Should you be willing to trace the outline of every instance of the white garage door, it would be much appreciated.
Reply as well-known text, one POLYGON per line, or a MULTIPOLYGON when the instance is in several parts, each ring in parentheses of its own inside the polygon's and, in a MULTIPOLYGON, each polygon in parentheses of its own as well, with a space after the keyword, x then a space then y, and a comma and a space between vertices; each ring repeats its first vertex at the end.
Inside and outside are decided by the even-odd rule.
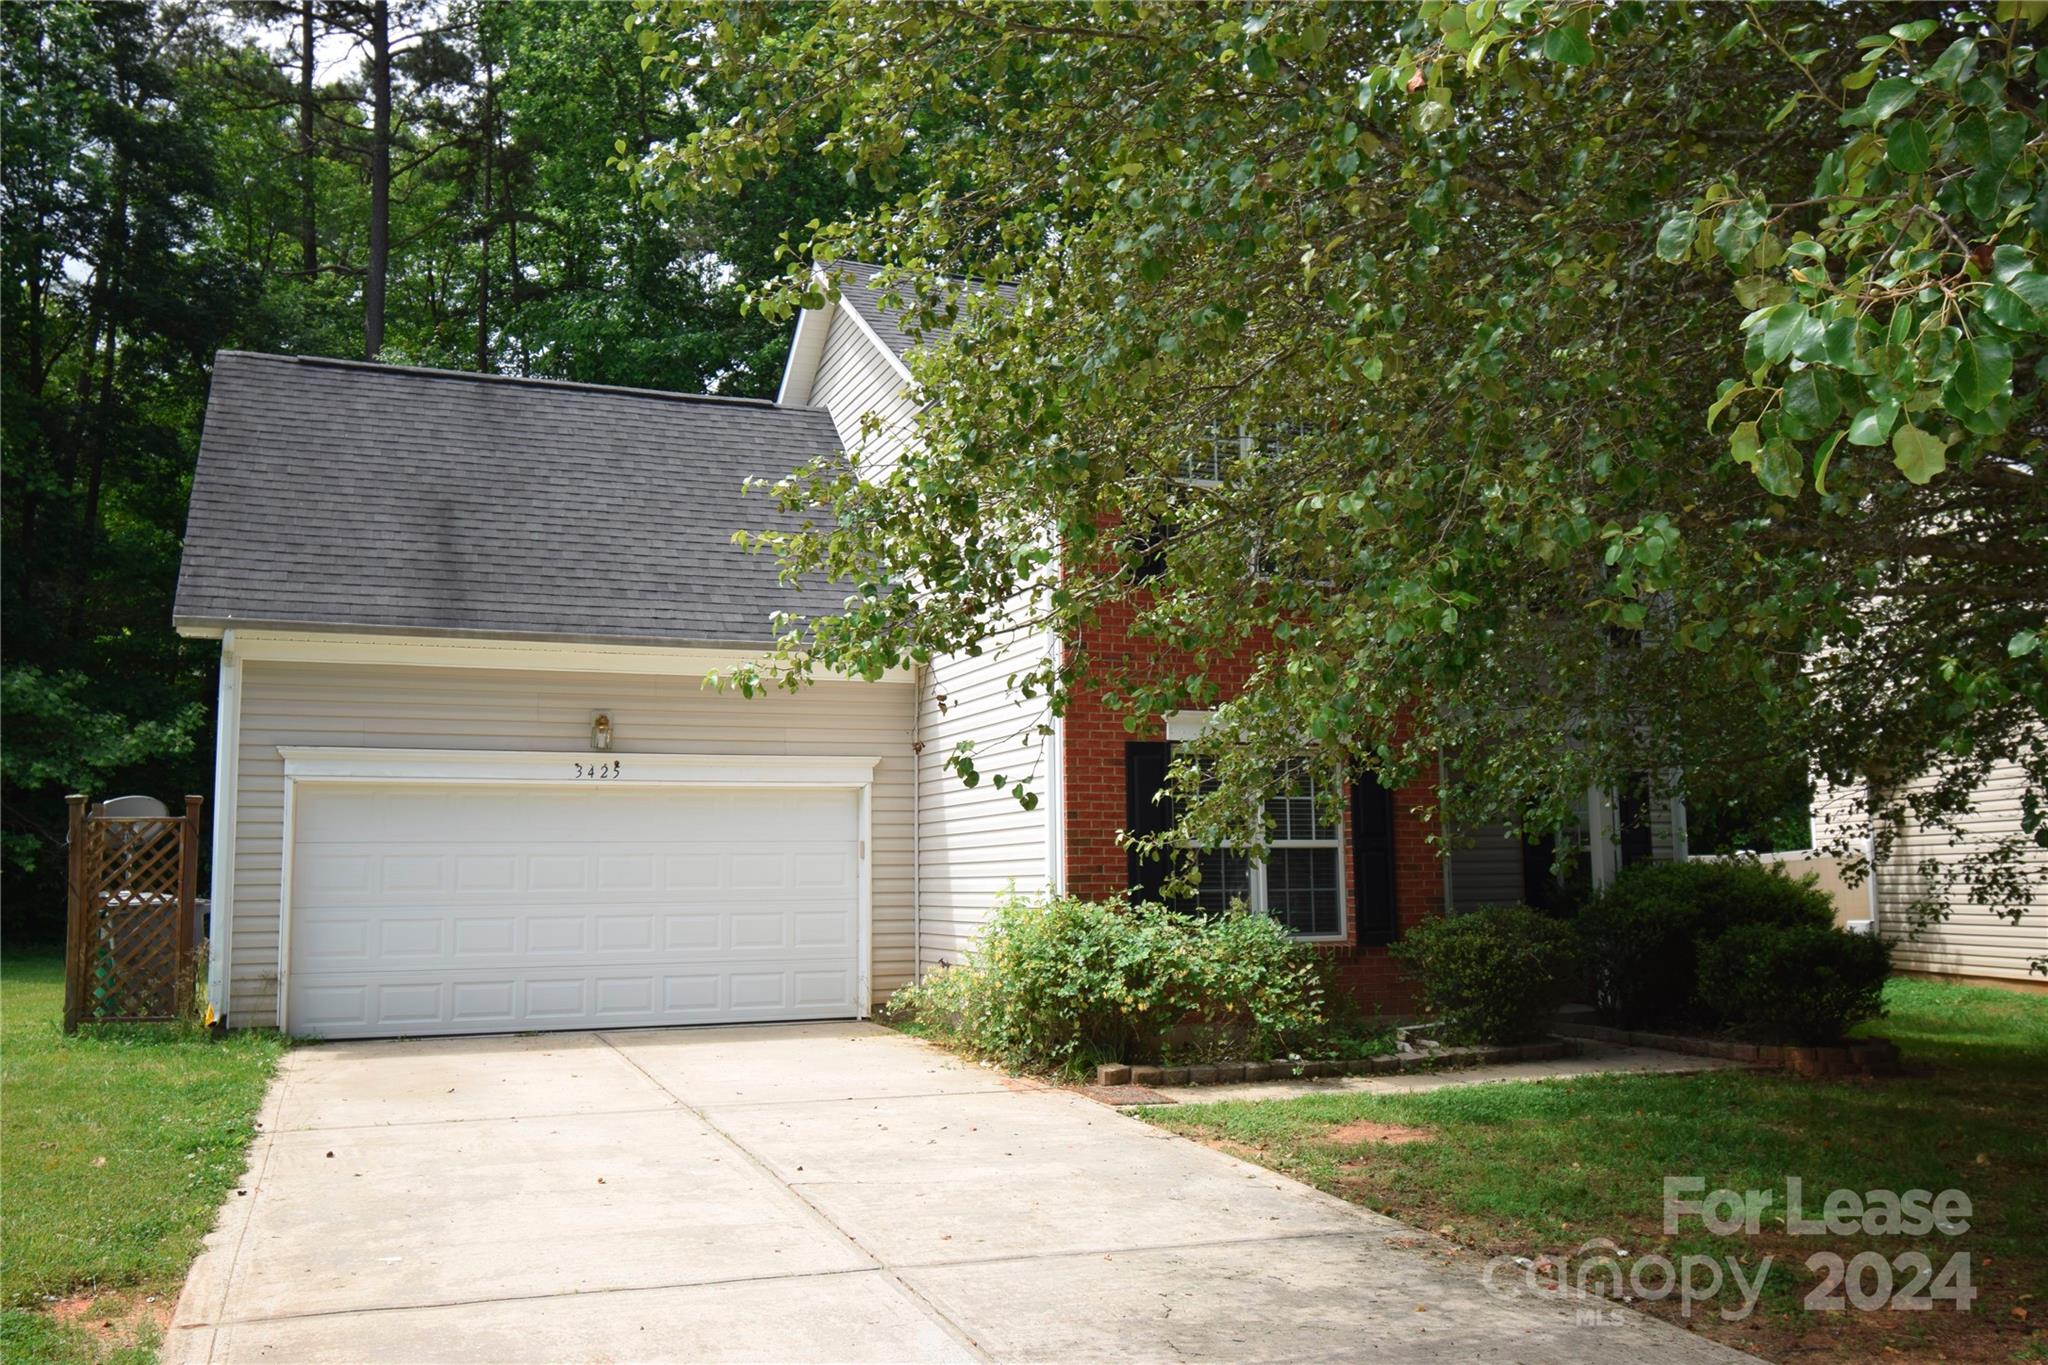
POLYGON ((847 791, 689 787, 362 786, 307 784, 296 792, 286 1016, 291 1033, 335 1038, 849 1017, 857 1015, 859 927, 858 797, 847 791))

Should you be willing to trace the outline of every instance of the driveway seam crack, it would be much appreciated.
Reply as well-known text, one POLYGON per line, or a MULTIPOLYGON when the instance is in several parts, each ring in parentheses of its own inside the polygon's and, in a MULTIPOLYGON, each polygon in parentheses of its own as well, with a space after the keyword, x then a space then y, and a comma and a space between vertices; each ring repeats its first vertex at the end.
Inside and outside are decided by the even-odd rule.
POLYGON ((962 1096, 973 1096, 1018 1093, 1007 1086, 991 1086, 983 1089, 862 1095, 838 1097, 809 1097, 763 1100, 735 1100, 706 1106, 707 1110, 753 1109, 785 1106, 842 1104, 863 1102, 958 1098, 962 1096))
POLYGON ((993 1361, 968 1332, 911 1283, 891 1264, 862 1242, 807 1195, 779 1175, 772 1167, 708 1114, 670 1087, 601 1033, 599 1038, 625 1061, 699 1119, 726 1144, 745 1158, 754 1168, 801 1203, 822 1224, 829 1227, 887 1277, 897 1289, 979 1361, 993 1361))
POLYGON ((537 1302, 617 1294, 637 1294, 838 1277, 876 1273, 872 1267, 856 1267, 843 1269, 742 1276, 644 1285, 625 1285, 445 1299, 414 1303, 338 1307, 291 1313, 280 1313, 228 1319, 208 1324, 191 1324, 219 1329, 328 1318, 349 1318, 377 1314, 431 1311, 493 1304, 537 1302))
POLYGON ((654 1113, 678 1112, 677 1102, 635 1108, 579 1110, 530 1115, 480 1115, 464 1118, 404 1120, 386 1122, 303 1126, 278 1130, 282 1134, 311 1134, 444 1126, 484 1123, 524 1123, 579 1118, 599 1118, 654 1113))
MULTIPOLYGON (((262 1151, 259 1160, 253 1164, 247 1184, 248 1207, 243 1209, 223 1281, 224 1285, 232 1286, 241 1262, 255 1215, 255 1205, 261 1194, 271 1157, 275 1151, 277 1130, 265 1129, 261 1136, 262 1151)), ((280 1064, 273 1115, 281 1116, 296 1074, 288 1053, 280 1064)), ((219 1348, 218 1331, 213 1329, 207 1343, 207 1362, 211 1365, 219 1348)))
POLYGON ((931 1270, 973 1266, 1148 1254, 1233 1247, 1257 1246, 1328 1239, 1350 1239, 1373 1236, 1372 1231, 1361 1229, 1329 1229, 1265 1236, 1236 1237, 1154 1244, 1106 1245, 1029 1253, 996 1253, 980 1256, 907 1262, 902 1265, 903 1270, 931 1270))

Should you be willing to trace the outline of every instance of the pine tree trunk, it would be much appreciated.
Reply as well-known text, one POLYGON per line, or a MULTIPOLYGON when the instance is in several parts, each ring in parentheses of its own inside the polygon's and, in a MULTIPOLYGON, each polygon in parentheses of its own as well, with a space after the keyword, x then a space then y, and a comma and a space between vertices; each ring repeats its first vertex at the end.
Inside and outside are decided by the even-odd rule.
MULTIPOLYGON (((119 326, 111 317, 105 324, 98 370, 98 392, 96 401, 82 385, 80 398, 93 414, 79 426, 86 454, 86 488, 73 555, 67 626, 67 638, 75 643, 84 636, 87 601, 99 536, 102 496, 114 422, 116 368, 119 357, 119 326)), ((105 283, 105 298, 112 301, 124 288, 130 235, 128 195, 118 189, 105 227, 96 272, 105 283)), ((115 174, 117 181, 126 174, 117 160, 115 174)))
POLYGON ((483 102, 481 124, 482 159, 481 174, 481 231, 476 323, 476 368, 479 373, 491 373, 490 313, 492 249, 495 235, 494 167, 497 136, 496 123, 494 66, 487 57, 484 64, 483 102))
POLYGON ((371 199, 367 271, 365 282, 365 351, 367 360, 378 360, 383 344, 386 282, 388 259, 392 79, 388 0, 374 0, 371 13, 373 111, 370 174, 371 199))
POLYGON ((300 0, 300 48, 298 138, 299 149, 301 270, 310 281, 318 270, 318 247, 316 205, 316 170, 314 146, 315 94, 315 53, 314 0, 300 0))

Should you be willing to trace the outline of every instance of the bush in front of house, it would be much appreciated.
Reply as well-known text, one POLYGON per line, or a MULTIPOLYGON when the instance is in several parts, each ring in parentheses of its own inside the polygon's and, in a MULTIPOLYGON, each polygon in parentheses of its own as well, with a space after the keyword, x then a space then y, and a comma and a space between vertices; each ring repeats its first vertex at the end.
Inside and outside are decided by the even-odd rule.
POLYGON ((1078 1074, 1098 1063, 1268 1058, 1315 1045, 1326 1031, 1325 970, 1312 947, 1294 940, 1272 918, 1243 912, 1200 918, 1149 905, 1059 897, 1032 899, 1013 897, 1001 901, 965 962, 941 969, 891 999, 891 1011, 911 1021, 921 1032, 1014 1070, 1078 1074))
POLYGON ((1495 1044, 1518 1042, 1544 1034, 1557 1006, 1580 980, 1579 946, 1571 926, 1526 906, 1489 906, 1467 914, 1431 919, 1407 931, 1392 951, 1418 975, 1426 1011, 1441 1022, 1441 1035, 1445 1042, 1495 1044))
POLYGON ((1752 925, 1832 927, 1834 906, 1812 877, 1796 880, 1751 859, 1703 862, 1654 862, 1631 867, 1581 906, 1576 922, 1595 991, 1595 1002, 1606 1016, 1627 1028, 1650 1027, 1689 1022, 1711 1024, 1723 1017, 1719 1008, 1698 989, 1698 955, 1701 944, 1732 929, 1752 925))
POLYGON ((1699 956, 1698 989, 1735 1033, 1763 1043, 1817 1045, 1838 1042, 1851 1026, 1883 1014, 1882 989, 1890 968, 1890 948, 1882 939, 1815 925, 1748 924, 1734 927, 1702 946, 1699 956))

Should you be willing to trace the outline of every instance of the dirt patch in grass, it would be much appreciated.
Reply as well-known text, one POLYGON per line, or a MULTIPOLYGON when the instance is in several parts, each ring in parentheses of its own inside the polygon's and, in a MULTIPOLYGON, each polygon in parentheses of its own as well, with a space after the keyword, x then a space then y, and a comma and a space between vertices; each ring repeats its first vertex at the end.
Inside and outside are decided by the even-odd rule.
POLYGON ((60 1324, 82 1330, 103 1348, 116 1349, 161 1339, 168 1330, 175 1310, 175 1295, 130 1293, 98 1294, 82 1293, 49 1304, 48 1315, 60 1324))
POLYGON ((1358 1120, 1330 1129, 1325 1140, 1336 1144, 1393 1146, 1434 1140, 1438 1135, 1432 1129, 1364 1120, 1358 1120))
POLYGON ((1224 1138, 1206 1140, 1205 1145, 1247 1161, 1268 1166, 1272 1164, 1267 1153, 1261 1147, 1224 1138))
POLYGON ((8 1310, 0 1332, 0 1355, 9 1360, 47 1362, 51 1365, 156 1365, 159 1347, 168 1334, 175 1307, 176 1294, 134 1289, 79 1293, 44 1301, 34 1311, 8 1310))

